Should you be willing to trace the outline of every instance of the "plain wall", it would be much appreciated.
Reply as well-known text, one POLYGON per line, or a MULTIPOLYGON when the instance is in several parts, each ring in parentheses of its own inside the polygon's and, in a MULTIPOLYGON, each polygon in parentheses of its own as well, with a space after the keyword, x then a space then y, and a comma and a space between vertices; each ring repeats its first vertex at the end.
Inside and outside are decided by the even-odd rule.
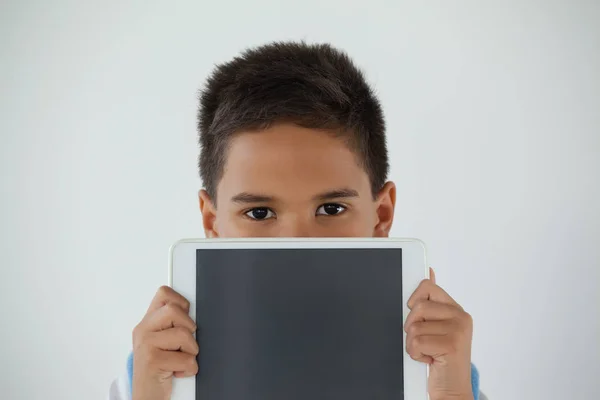
POLYGON ((234 2, 168 1, 3 1, 0 6, 0 132, 1 172, 0 243, 1 262, 0 399, 94 399, 106 397, 111 380, 124 371, 134 325, 141 319, 158 286, 166 283, 168 247, 178 238, 203 236, 196 196, 200 183, 197 173, 196 117, 197 91, 215 63, 227 60, 244 48, 274 40, 293 39, 330 42, 348 52, 365 71, 383 103, 387 119, 393 179, 398 185, 398 205, 393 236, 419 237, 425 241, 440 284, 474 316, 473 359, 480 369, 482 389, 493 399, 578 399, 598 397, 600 368, 600 252, 600 1, 365 1, 238 1, 234 2))

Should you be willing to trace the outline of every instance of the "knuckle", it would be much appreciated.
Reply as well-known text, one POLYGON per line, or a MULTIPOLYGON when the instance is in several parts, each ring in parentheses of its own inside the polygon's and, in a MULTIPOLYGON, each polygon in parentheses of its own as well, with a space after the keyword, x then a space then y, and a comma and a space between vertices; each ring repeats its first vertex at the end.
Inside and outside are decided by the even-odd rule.
POLYGON ((191 333, 185 328, 180 326, 176 326, 178 327, 172 328, 175 334, 178 340, 178 341, 183 342, 188 340, 191 335, 191 333))
POLYGON ((191 355, 188 355, 186 358, 186 370, 196 373, 198 369, 198 364, 195 356, 191 355))
POLYGON ((413 347, 414 348, 418 348, 422 346, 423 344, 423 337, 421 336, 415 336, 412 341, 413 347))
POLYGON ((472 315, 467 312, 463 312, 463 320, 465 324, 469 327, 471 327, 473 324, 473 319, 472 315))
POLYGON ((406 345, 406 349, 407 353, 411 354, 412 353, 414 349, 413 341, 412 339, 414 338, 411 338, 407 340, 406 345))
POLYGON ((407 340, 407 352, 412 353, 418 354, 420 349, 422 345, 422 338, 418 336, 414 336, 407 340))
POLYGON ((419 334, 420 330, 420 324, 417 322, 413 322, 407 329, 407 334, 411 336, 416 336, 419 334))
POLYGON ((427 279, 423 279, 416 288, 415 293, 419 293, 427 289, 427 285, 428 285, 430 281, 427 279))
POLYGON ((421 285, 422 289, 427 290, 431 289, 435 285, 431 279, 424 279, 421 283, 421 285))
POLYGON ((407 353, 413 360, 417 360, 420 355, 419 351, 415 348, 414 343, 411 342, 407 343, 407 350, 406 348, 407 353))
POLYGON ((181 312, 178 306, 172 303, 168 303, 163 306, 164 310, 165 316, 166 317, 171 319, 180 314, 181 312))
POLYGON ((195 357, 199 352, 199 345, 198 343, 191 332, 188 332, 186 336, 191 346, 192 353, 195 357))
POLYGON ((421 300, 417 302, 414 307, 413 310, 417 312, 422 312, 427 306, 428 301, 426 300, 421 300))
POLYGON ((171 303, 166 303, 163 307, 165 315, 169 315, 169 316, 173 315, 176 311, 176 307, 171 303))
POLYGON ((167 297, 170 294, 171 288, 165 285, 162 286, 161 285, 157 291, 156 295, 159 296, 167 297))
POLYGON ((458 317, 457 320, 458 330, 466 332, 470 332, 472 330, 473 324, 473 319, 471 315, 469 313, 462 311, 458 317))

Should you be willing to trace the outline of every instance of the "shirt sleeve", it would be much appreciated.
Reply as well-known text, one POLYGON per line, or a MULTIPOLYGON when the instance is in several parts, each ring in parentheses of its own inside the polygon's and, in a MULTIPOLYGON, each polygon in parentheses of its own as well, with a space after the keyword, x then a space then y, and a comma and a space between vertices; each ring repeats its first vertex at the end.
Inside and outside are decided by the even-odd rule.
POLYGON ((131 396, 130 395, 129 385, 128 374, 123 374, 123 375, 114 380, 111 385, 108 396, 108 400, 130 400, 131 396))

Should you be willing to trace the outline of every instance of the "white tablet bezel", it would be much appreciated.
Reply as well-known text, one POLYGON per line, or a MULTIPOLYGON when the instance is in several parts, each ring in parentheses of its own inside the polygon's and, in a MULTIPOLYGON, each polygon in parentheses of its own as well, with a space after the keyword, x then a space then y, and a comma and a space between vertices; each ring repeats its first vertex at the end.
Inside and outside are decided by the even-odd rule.
MULTIPOLYGON (((402 248, 403 312, 404 320, 409 312, 407 301, 422 280, 429 277, 429 270, 426 260, 426 252, 424 243, 418 239, 406 238, 270 238, 251 238, 249 239, 184 239, 177 242, 172 246, 169 252, 169 261, 168 280, 169 286, 185 297, 190 303, 190 316, 195 322, 196 304, 196 250, 200 249, 301 248, 402 248)), ((427 400, 427 378, 428 370, 425 364, 412 360, 406 353, 406 334, 404 331, 404 398, 414 400, 427 400)), ((174 378, 171 400, 195 400, 195 377, 187 378, 174 378)))

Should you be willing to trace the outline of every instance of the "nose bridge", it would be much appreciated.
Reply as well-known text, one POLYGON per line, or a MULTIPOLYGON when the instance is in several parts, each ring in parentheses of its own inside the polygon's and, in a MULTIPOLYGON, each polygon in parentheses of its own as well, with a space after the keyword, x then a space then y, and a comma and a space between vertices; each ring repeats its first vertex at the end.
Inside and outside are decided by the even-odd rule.
POLYGON ((311 227, 312 219, 300 213, 295 213, 286 215, 280 222, 279 237, 310 237, 315 236, 315 233, 313 232, 311 227))

